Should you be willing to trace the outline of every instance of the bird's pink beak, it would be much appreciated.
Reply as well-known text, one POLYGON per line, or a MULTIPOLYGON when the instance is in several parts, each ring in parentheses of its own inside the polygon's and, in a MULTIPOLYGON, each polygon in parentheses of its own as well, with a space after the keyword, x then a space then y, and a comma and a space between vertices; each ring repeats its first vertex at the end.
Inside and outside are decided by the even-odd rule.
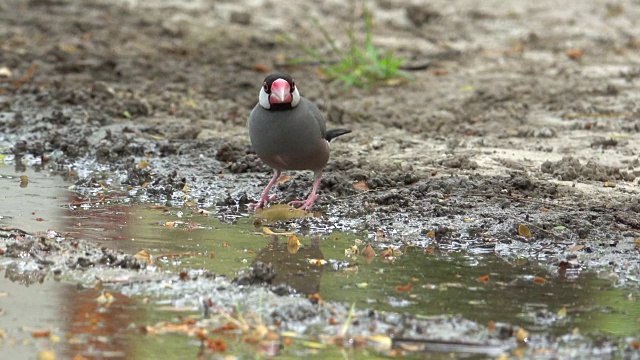
POLYGON ((286 80, 282 79, 277 79, 272 83, 271 88, 270 103, 274 104, 291 103, 292 101, 292 96, 290 90, 290 85, 286 80))

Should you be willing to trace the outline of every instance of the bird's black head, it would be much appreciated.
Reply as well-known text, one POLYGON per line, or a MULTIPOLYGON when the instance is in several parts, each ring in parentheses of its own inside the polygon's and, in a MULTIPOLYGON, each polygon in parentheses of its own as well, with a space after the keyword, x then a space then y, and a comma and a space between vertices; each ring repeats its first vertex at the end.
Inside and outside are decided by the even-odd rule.
POLYGON ((300 100, 300 96, 296 85, 293 79, 290 75, 281 73, 272 73, 265 78, 263 84, 259 97, 259 102, 262 107, 268 110, 284 110, 291 109, 297 106, 300 100))

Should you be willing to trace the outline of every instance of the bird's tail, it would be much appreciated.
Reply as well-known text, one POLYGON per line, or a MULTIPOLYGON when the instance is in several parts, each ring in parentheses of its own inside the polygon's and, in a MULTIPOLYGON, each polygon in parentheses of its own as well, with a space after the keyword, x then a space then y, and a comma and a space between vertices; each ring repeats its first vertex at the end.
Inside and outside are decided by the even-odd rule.
POLYGON ((331 129, 326 132, 325 139, 329 142, 333 139, 339 136, 346 134, 351 133, 351 130, 347 129, 331 129))

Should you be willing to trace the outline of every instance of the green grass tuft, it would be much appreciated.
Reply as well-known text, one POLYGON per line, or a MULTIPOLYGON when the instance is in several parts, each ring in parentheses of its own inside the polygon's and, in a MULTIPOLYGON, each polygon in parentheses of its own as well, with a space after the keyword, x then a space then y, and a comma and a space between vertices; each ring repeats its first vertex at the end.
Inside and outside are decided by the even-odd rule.
POLYGON ((288 40, 298 45, 306 54, 309 58, 293 59, 289 64, 299 64, 314 61, 320 63, 321 71, 330 79, 340 80, 347 87, 370 87, 384 85, 397 84, 399 80, 406 80, 411 77, 400 69, 405 59, 395 57, 391 50, 383 51, 374 47, 372 37, 373 20, 370 11, 365 7, 363 16, 365 36, 364 42, 358 40, 352 28, 344 30, 349 40, 349 45, 347 49, 340 49, 334 40, 318 20, 314 18, 314 23, 331 49, 331 54, 327 56, 288 36, 288 40))

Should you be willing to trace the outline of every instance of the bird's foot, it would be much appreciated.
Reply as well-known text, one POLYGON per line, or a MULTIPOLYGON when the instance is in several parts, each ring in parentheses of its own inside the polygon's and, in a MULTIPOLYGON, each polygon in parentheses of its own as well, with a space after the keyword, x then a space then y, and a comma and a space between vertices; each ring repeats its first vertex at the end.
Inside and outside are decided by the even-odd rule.
POLYGON ((252 211, 265 207, 267 203, 273 201, 277 199, 277 195, 273 195, 269 197, 264 196, 261 196, 261 197, 257 203, 254 203, 248 204, 248 209, 252 211))
POLYGON ((310 210, 313 206, 318 196, 316 195, 310 195, 307 199, 303 200, 298 200, 290 202, 289 205, 293 206, 298 205, 302 205, 298 208, 301 210, 310 210))

